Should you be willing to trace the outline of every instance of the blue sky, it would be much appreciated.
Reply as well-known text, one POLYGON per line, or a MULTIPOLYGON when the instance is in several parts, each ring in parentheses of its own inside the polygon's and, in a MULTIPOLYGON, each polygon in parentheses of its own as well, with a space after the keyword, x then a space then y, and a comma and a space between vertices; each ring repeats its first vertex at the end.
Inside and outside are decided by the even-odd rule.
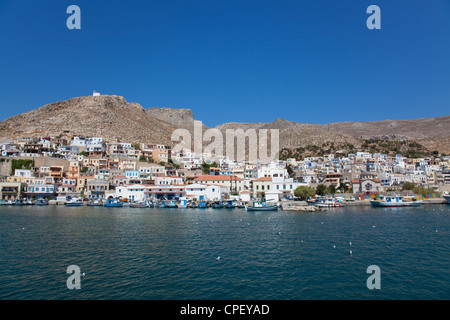
POLYGON ((390 119, 407 119, 450 115, 450 0, 387 1, 383 0, 298 1, 170 0, 159 1, 145 0, 114 1, 76 0, 48 0, 44 1, 0 0, 0 120, 53 102, 92 94, 92 90, 123 96, 130 102, 138 102, 145 108, 154 107, 190 108, 197 119, 211 127, 224 122, 270 122, 278 118, 307 123, 327 123, 345 121, 368 121, 390 119), (367 7, 376 3, 381 9, 381 30, 370 30, 366 27, 367 7), (66 8, 73 3, 81 8, 81 30, 68 30, 66 8))

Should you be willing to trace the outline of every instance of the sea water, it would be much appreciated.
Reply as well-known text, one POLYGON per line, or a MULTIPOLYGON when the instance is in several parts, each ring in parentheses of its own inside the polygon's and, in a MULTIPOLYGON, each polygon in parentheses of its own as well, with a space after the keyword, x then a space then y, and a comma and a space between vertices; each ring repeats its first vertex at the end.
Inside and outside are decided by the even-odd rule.
POLYGON ((394 208, 346 207, 311 213, 290 211, 248 212, 242 209, 184 209, 39 206, 0 207, 0 299, 136 299, 157 300, 186 299, 199 300, 228 299, 232 300, 389 299, 450 299, 450 237, 450 205, 424 205, 417 208, 394 208), (85 275, 81 280, 81 289, 69 290, 66 284, 68 278, 67 267, 76 264, 85 275), (367 280, 371 275, 367 270, 372 264, 379 267, 380 289, 368 289, 367 280))

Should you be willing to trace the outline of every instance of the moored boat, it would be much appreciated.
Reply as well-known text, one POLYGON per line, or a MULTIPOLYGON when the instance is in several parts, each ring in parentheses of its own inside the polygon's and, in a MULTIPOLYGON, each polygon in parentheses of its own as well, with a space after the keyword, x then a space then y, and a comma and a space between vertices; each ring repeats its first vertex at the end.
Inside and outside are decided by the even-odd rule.
POLYGON ((77 207, 85 205, 82 198, 78 198, 74 197, 75 198, 68 197, 65 204, 68 207, 77 207))
POLYGON ((34 203, 38 206, 41 206, 48 205, 48 201, 44 199, 39 199, 34 203))
POLYGON ((114 199, 108 199, 106 203, 103 204, 104 207, 114 208, 115 207, 123 207, 123 202, 116 198, 112 198, 114 199))
POLYGON ((188 206, 188 200, 184 197, 182 197, 182 199, 181 197, 177 206, 179 208, 187 208, 188 206))
POLYGON ((102 204, 101 200, 97 199, 92 201, 87 202, 87 206, 103 206, 103 202, 102 204))
POLYGON ((132 208, 148 208, 151 206, 146 202, 138 202, 136 203, 131 203, 130 206, 132 208))
POLYGON ((208 208, 209 206, 207 202, 203 200, 200 200, 198 206, 198 208, 203 208, 201 209, 205 208, 208 208))
POLYGON ((224 208, 231 209, 232 209, 236 208, 236 204, 235 200, 226 200, 224 201, 225 205, 224 203, 224 208))
POLYGON ((213 208, 217 209, 224 208, 224 204, 223 201, 214 201, 212 205, 212 209, 213 208))
POLYGON ((188 208, 198 208, 199 206, 197 202, 193 201, 190 203, 189 202, 188 208))
POLYGON ((448 204, 450 204, 450 195, 445 195, 443 196, 447 203, 448 204))
POLYGON ((379 199, 371 200, 370 201, 371 205, 374 207, 414 207, 419 206, 421 205, 423 201, 421 200, 417 200, 413 197, 404 197, 400 195, 381 195, 377 198, 379 199))
POLYGON ((318 196, 317 199, 312 199, 307 201, 308 205, 320 207, 341 207, 345 206, 344 202, 340 199, 336 199, 331 197, 324 197, 318 196))
POLYGON ((279 207, 277 203, 270 204, 270 203, 259 201, 255 201, 257 202, 253 202, 251 206, 249 205, 248 205, 245 207, 246 211, 275 211, 279 209, 279 207))

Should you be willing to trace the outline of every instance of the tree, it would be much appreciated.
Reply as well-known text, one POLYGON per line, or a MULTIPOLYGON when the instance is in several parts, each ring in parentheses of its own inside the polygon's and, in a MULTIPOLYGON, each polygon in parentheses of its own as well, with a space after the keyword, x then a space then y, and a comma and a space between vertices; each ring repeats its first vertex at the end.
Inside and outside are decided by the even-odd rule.
POLYGON ((404 183, 403 183, 402 187, 402 191, 408 190, 412 190, 416 187, 415 183, 411 182, 406 182, 404 183))
POLYGON ((204 174, 209 174, 210 169, 210 165, 205 162, 203 162, 202 165, 202 169, 204 174))
POLYGON ((316 188, 316 194, 322 196, 330 193, 329 189, 323 184, 319 184, 316 188))
POLYGON ((311 197, 314 197, 315 193, 315 190, 316 189, 305 186, 298 186, 294 191, 294 196, 298 198, 300 198, 300 200, 306 200, 311 197))
POLYGON ((341 182, 338 187, 338 189, 342 192, 340 193, 344 193, 346 192, 350 189, 348 185, 345 183, 341 182))
POLYGON ((287 172, 290 178, 293 178, 295 175, 295 173, 291 165, 289 164, 286 166, 287 172))
POLYGON ((335 185, 330 185, 328 188, 331 194, 335 194, 336 193, 336 189, 335 185))

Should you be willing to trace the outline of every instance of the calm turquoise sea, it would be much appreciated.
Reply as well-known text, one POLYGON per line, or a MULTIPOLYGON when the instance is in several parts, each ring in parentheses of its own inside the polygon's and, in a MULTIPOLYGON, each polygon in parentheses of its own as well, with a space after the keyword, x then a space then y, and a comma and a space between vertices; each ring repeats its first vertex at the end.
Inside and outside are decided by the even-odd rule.
POLYGON ((388 208, 348 207, 313 213, 304 213, 288 211, 268 212, 247 212, 241 209, 186 209, 75 207, 54 206, 38 207, 0 207, 0 299, 144 299, 149 300, 172 299, 206 300, 219 299, 255 300, 330 299, 450 299, 450 205, 426 205, 421 208, 388 208), (68 265, 77 265, 85 274, 79 290, 69 290, 65 283, 69 276, 66 272, 68 265), (374 264, 380 268, 381 289, 368 290, 366 283, 368 277, 367 268, 374 264))

